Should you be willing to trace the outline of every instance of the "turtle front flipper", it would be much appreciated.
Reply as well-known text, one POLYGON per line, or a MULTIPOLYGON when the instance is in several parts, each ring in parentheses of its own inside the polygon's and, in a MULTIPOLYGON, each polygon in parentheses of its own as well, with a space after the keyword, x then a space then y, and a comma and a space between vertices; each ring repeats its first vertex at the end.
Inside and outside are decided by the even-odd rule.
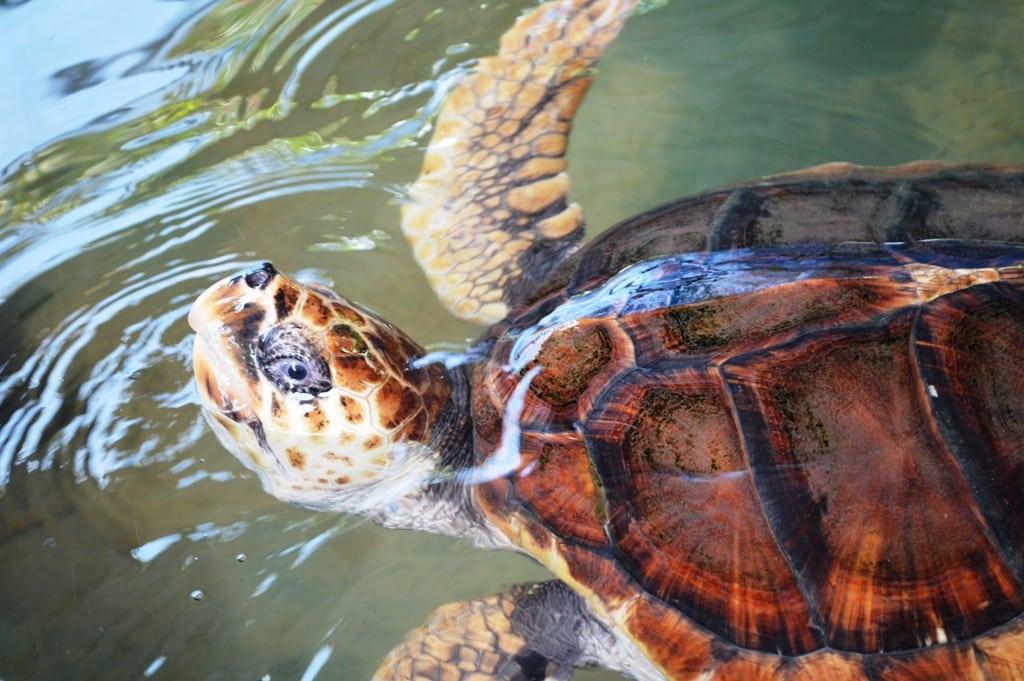
POLYGON ((561 581, 551 581, 514 587, 500 594, 464 602, 448 604, 437 609, 423 626, 413 631, 402 644, 392 650, 373 677, 373 681, 563 681, 570 678, 575 668, 586 662, 584 652, 598 638, 611 636, 588 613, 580 597, 561 581))
POLYGON ((584 233, 581 207, 568 203, 569 180, 564 159, 571 122, 591 82, 587 72, 618 33, 637 0, 553 0, 525 14, 502 38, 499 54, 481 59, 473 72, 451 92, 440 111, 419 178, 410 188, 410 202, 403 207, 402 226, 418 261, 443 304, 457 316, 480 323, 492 323, 504 317, 510 307, 532 291, 574 248, 584 233))

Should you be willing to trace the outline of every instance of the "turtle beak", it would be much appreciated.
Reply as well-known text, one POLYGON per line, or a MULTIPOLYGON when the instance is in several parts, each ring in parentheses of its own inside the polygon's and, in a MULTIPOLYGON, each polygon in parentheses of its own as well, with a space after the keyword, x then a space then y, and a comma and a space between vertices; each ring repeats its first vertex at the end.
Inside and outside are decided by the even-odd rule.
POLYGON ((238 391, 231 386, 235 381, 231 371, 225 370, 224 363, 211 348, 208 342, 201 334, 197 333, 193 347, 193 370, 198 391, 204 408, 230 414, 239 415, 246 411, 243 404, 236 397, 238 391))
POLYGON ((258 409, 260 383, 254 362, 253 353, 268 313, 267 290, 272 280, 278 276, 272 265, 265 263, 247 272, 224 279, 205 290, 193 304, 188 315, 188 322, 196 334, 193 352, 193 367, 199 392, 205 407, 221 411, 235 420, 254 420, 258 409))
POLYGON ((207 420, 220 441, 248 468, 260 474, 272 467, 273 462, 259 417, 260 385, 251 357, 250 347, 258 338, 263 306, 254 298, 266 294, 262 291, 276 274, 269 265, 221 281, 207 289, 193 304, 188 315, 189 324, 195 332, 192 360, 197 390, 207 420))

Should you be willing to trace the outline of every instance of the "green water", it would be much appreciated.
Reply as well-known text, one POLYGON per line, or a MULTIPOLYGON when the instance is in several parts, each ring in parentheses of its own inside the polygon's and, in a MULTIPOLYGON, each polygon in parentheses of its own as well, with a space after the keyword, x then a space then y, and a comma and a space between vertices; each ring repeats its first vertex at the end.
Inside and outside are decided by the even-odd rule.
MULTIPOLYGON (((397 200, 416 172, 440 94, 532 2, 242 0, 214 2, 191 0, 33 0, 0 4, 0 163, 0 550, 0 679, 367 679, 381 657, 436 606, 546 574, 522 557, 475 551, 462 541, 383 529, 352 519, 288 508, 270 498, 205 429, 190 381, 187 306, 211 282, 258 259, 272 259, 279 269, 324 281, 389 317, 429 347, 462 348, 478 331, 449 317, 431 296, 397 228, 397 200)), ((592 234, 641 209, 715 185, 833 160, 883 165, 922 158, 1024 163, 1024 6, 1018 1, 675 0, 632 21, 606 59, 578 123, 570 153, 575 198, 586 207, 592 234)), ((580 676, 591 681, 615 677, 594 671, 580 676)))

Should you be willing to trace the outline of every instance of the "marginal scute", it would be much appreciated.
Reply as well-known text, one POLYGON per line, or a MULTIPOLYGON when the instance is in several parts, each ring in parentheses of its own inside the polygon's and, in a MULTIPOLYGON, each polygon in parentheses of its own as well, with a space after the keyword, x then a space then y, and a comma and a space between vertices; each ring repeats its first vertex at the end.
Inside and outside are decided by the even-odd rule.
POLYGON ((1024 618, 1019 617, 1008 626, 980 638, 975 644, 981 666, 990 681, 1020 681, 1024 673, 1024 618))
POLYGON ((865 665, 872 677, 881 681, 922 681, 928 679, 937 679, 963 681, 990 681, 979 662, 971 643, 958 645, 950 645, 924 650, 906 655, 899 655, 871 658, 866 661, 865 665))
POLYGON ((712 667, 712 637, 699 629, 684 617, 668 610, 662 605, 642 596, 633 602, 626 617, 630 632, 654 661, 672 678, 684 679, 699 678, 702 673, 712 667))
POLYGON ((859 656, 839 653, 834 651, 825 650, 790 660, 781 670, 780 681, 821 681, 826 679, 830 681, 871 681, 864 668, 863 659, 859 656))
POLYGON ((622 628, 669 678, 869 681, 949 678, 1024 679, 1024 594, 1009 547, 1019 546, 1016 498, 1020 497, 1020 432, 1024 387, 1024 280, 1020 247, 952 241, 896 246, 838 242, 873 239, 873 223, 904 174, 933 173, 913 180, 935 200, 923 226, 968 214, 951 193, 992 185, 973 207, 966 235, 985 239, 991 229, 1023 241, 1019 221, 1008 227, 1007 206, 1024 208, 1024 172, 911 167, 889 172, 833 167, 802 177, 749 185, 759 210, 726 247, 818 244, 767 251, 708 252, 708 228, 734 190, 687 200, 636 218, 572 257, 489 334, 493 354, 473 370, 473 407, 477 464, 496 453, 504 424, 518 439, 522 458, 516 470, 476 488, 487 517, 622 628), (681 257, 692 263, 735 265, 714 295, 702 295, 697 276, 652 293, 648 284, 681 257), (633 264, 650 274, 576 314, 565 312, 633 264), (809 251, 841 266, 817 278, 796 267, 789 279, 776 276, 809 251), (944 260, 959 249, 973 253, 991 249, 1000 264, 977 270, 944 260), (524 393, 522 418, 509 422, 511 396, 534 362, 544 368, 524 393), (552 330, 557 331, 513 362, 508 346, 552 330), (979 485, 968 464, 973 461, 990 478, 979 485), (758 253, 767 268, 742 273, 758 253), (604 507, 589 515, 595 497, 604 507))
POLYGON ((782 663, 782 658, 770 659, 763 659, 763 655, 757 657, 734 655, 729 659, 714 668, 714 681, 777 681, 782 663))

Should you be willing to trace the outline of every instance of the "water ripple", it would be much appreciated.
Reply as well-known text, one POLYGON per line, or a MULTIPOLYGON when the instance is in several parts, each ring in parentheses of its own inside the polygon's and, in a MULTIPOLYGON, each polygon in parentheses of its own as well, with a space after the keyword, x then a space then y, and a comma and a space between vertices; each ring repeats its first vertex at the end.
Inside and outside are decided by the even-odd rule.
POLYGON ((157 408, 191 403, 192 386, 183 370, 188 364, 188 346, 181 338, 180 328, 187 313, 190 296, 167 308, 167 293, 183 289, 194 291, 212 278, 223 276, 239 267, 238 259, 223 256, 203 262, 183 263, 166 269, 164 273, 120 286, 94 304, 72 312, 62 324, 39 340, 38 350, 17 368, 7 367, 0 383, 0 414, 7 415, 0 429, 0 485, 7 483, 12 465, 22 464, 44 451, 38 467, 49 468, 58 452, 71 456, 77 478, 91 477, 103 484, 114 470, 151 461, 151 457, 172 458, 192 444, 203 431, 199 424, 184 429, 177 443, 164 443, 144 417, 122 413, 122 407, 146 399, 157 408), (158 369, 167 363, 177 367, 177 387, 157 391, 138 389, 146 372, 158 369), (122 332, 113 340, 103 331, 116 320, 122 332), (144 317, 129 323, 123 318, 143 311, 144 317), (155 301, 161 311, 144 315, 155 301))
MULTIPOLYGON (((380 181, 381 154, 416 143, 456 72, 451 69, 468 49, 439 50, 428 74, 371 91, 339 87, 350 79, 333 65, 339 49, 359 49, 378 17, 394 0, 361 0, 333 8, 305 0, 259 0, 248 3, 195 2, 143 46, 113 45, 101 56, 63 66, 52 75, 59 96, 104 98, 111 107, 73 132, 57 131, 53 141, 8 166, 0 177, 0 315, 21 325, 0 347, 0 494, 18 465, 29 471, 68 465, 76 480, 95 479, 102 487, 117 470, 178 457, 202 436, 188 379, 189 333, 183 322, 190 301, 206 283, 248 263, 254 256, 226 247, 225 231, 239 231, 234 215, 283 203, 307 193, 334 193, 373 186, 393 193, 400 183, 380 181), (300 109, 319 126, 299 128, 289 120, 300 109), (194 258, 196 244, 211 244, 208 257, 194 258), (359 121, 341 132, 344 120, 359 121)), ((355 234, 315 235, 308 248, 323 253, 376 247, 390 238, 386 232, 364 228, 355 234)), ((225 478, 226 470, 184 472, 178 486, 225 478)), ((330 220, 337 230, 348 218, 344 212, 330 220)), ((418 20, 427 21, 440 11, 427 8, 418 20)))

